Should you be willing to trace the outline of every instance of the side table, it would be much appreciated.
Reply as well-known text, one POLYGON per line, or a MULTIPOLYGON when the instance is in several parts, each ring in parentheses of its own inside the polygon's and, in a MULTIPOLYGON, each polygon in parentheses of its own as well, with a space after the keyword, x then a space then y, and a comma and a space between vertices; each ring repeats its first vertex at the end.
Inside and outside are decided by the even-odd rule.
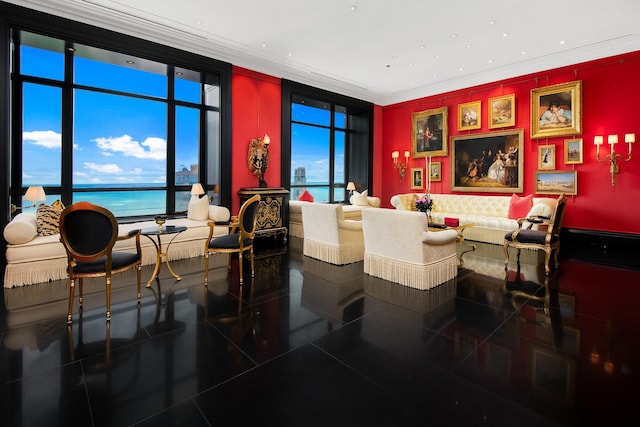
POLYGON ((174 239, 181 233, 187 230, 187 226, 173 226, 169 225, 161 228, 160 227, 144 228, 141 231, 141 235, 145 236, 151 240, 156 249, 156 261, 154 269, 150 279, 146 285, 147 289, 151 286, 151 282, 155 279, 159 280, 158 278, 163 258, 169 271, 176 280, 180 281, 181 277, 174 272, 170 265, 167 254, 170 246, 174 239), (162 235, 174 235, 168 243, 167 243, 165 251, 163 253, 161 238, 162 235), (156 238, 154 241, 154 235, 156 238))

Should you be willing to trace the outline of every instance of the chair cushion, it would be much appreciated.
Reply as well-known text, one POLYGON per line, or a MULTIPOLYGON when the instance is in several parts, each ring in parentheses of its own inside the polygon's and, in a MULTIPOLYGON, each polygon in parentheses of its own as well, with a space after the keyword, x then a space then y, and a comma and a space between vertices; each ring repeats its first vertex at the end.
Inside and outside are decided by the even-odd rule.
POLYGON ((510 202, 508 216, 509 219, 514 219, 525 218, 528 213, 532 207, 533 203, 533 195, 528 195, 523 197, 513 194, 510 202))
MULTIPOLYGON (((547 235, 546 231, 531 230, 527 229, 522 229, 517 236, 517 241, 520 243, 527 243, 534 244, 545 245, 545 240, 547 235)), ((505 239, 508 241, 513 241, 512 235, 513 231, 505 234, 505 239)), ((557 240, 557 236, 552 235, 551 244, 555 243, 557 240)))
MULTIPOLYGON (((137 253, 125 252, 112 252, 112 270, 116 270, 135 263, 136 262, 141 260, 137 253)), ((87 262, 77 262, 77 266, 74 270, 75 273, 84 273, 82 274, 104 272, 106 259, 106 255, 93 261, 87 262)))
MULTIPOLYGON (((237 234, 228 234, 212 239, 209 243, 209 248, 216 249, 239 249, 239 240, 237 234)), ((253 239, 245 238, 243 241, 243 246, 246 247, 253 243, 253 239)))

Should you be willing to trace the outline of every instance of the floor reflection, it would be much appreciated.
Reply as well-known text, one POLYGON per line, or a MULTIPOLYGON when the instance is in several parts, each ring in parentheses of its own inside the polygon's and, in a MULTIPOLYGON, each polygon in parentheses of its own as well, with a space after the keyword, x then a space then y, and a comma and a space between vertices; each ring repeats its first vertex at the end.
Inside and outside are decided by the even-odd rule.
POLYGON ((202 257, 172 263, 182 282, 164 272, 151 288, 144 289, 141 307, 136 305, 134 276, 113 284, 111 325, 104 322, 104 293, 100 284, 86 284, 84 312, 76 312, 72 328, 66 326, 67 283, 63 281, 4 290, 4 306, 0 320, 0 382, 1 425, 188 425, 241 424, 258 421, 281 425, 363 425, 405 425, 411 422, 440 425, 572 425, 615 424, 635 409, 635 392, 640 384, 640 318, 635 312, 640 272, 594 265, 567 258, 549 276, 545 275, 540 254, 524 250, 519 262, 505 263, 501 246, 478 244, 476 250, 465 254, 457 278, 428 291, 415 290, 362 274, 362 262, 339 267, 302 256, 300 242, 290 241, 289 252, 256 254, 256 277, 238 270, 237 260, 227 272, 225 259, 212 267, 205 287, 202 257), (239 284, 239 274, 244 274, 244 285, 239 284))

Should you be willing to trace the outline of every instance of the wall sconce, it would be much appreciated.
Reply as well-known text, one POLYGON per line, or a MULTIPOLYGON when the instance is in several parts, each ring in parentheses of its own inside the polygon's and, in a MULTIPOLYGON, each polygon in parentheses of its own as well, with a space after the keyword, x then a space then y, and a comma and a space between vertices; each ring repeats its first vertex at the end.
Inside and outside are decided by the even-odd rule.
POLYGON ((599 155, 600 147, 604 141, 604 136, 594 136, 594 144, 597 147, 596 156, 597 161, 602 162, 609 161, 610 165, 611 181, 611 187, 615 186, 615 175, 619 172, 618 159, 621 159, 626 162, 632 159, 632 144, 635 143, 635 133, 629 133, 624 136, 625 141, 624 142, 628 144, 628 154, 626 158, 623 156, 615 152, 615 146, 618 142, 618 135, 616 134, 608 135, 608 143, 611 148, 611 153, 600 159, 600 153, 599 155))
POLYGON ((350 181, 350 183, 349 181, 346 188, 350 193, 350 195, 353 195, 353 192, 356 188, 354 182, 350 181))
POLYGON ((30 206, 16 206, 15 204, 11 204, 10 209, 11 207, 11 213, 14 213, 16 210, 23 209, 35 208, 38 201, 46 201, 46 195, 44 190, 42 186, 30 186, 25 193, 24 198, 25 201, 30 201, 34 204, 30 206))
POLYGON ((409 151, 405 151, 404 154, 405 160, 404 164, 400 162, 399 161, 399 151, 393 151, 392 154, 393 164, 394 168, 395 168, 399 170, 400 180, 401 183, 405 173, 405 172, 408 166, 408 160, 410 155, 409 151))

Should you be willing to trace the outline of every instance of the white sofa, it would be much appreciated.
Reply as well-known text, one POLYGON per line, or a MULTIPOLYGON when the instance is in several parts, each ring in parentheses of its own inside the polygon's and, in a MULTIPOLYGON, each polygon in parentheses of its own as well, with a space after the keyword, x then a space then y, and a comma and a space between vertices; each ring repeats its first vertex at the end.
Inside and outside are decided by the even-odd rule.
POLYGON ((363 211, 363 228, 365 245, 364 264, 364 272, 369 275, 380 278, 412 288, 424 290, 433 288, 454 278, 457 273, 457 263, 456 250, 457 232, 453 230, 427 231, 427 216, 419 212, 388 209, 372 209, 363 211))
MULTIPOLYGON (((379 208, 381 203, 380 198, 366 195, 366 191, 361 193, 354 192, 350 199, 350 205, 342 205, 344 218, 350 220, 362 220, 362 210, 369 208, 379 208)), ((315 202, 292 200, 289 203, 289 236, 303 238, 304 234, 302 218, 302 205, 315 202)))
POLYGON ((334 204, 308 203, 302 206, 302 212, 304 228, 303 255, 311 257, 331 264, 342 265, 361 261, 364 257, 364 242, 362 221, 345 219, 342 206, 334 204))
MULTIPOLYGON (((466 240, 477 241, 503 245, 505 233, 518 228, 517 220, 509 218, 509 212, 512 196, 461 195, 457 194, 430 194, 434 201, 431 215, 434 222, 443 223, 446 217, 458 218, 460 225, 471 223, 476 224, 463 232, 466 240)), ((532 197, 532 206, 529 211, 524 217, 538 215, 551 216, 558 200, 554 198, 542 197, 532 197)), ((423 193, 406 193, 394 195, 389 202, 398 210, 412 210, 413 198, 425 195, 423 193)))
MULTIPOLYGON (((62 279, 67 277, 67 263, 66 252, 58 234, 43 236, 37 236, 36 214, 25 212, 17 215, 5 228, 3 235, 7 242, 6 255, 7 263, 4 276, 4 287, 9 288, 62 279)), ((163 250, 167 250, 167 244, 174 239, 167 253, 170 260, 189 258, 204 255, 205 242, 209 232, 208 221, 227 221, 230 217, 230 211, 225 207, 208 205, 208 200, 204 197, 197 207, 190 202, 187 218, 168 219, 165 225, 186 226, 187 230, 178 234, 169 234, 161 236, 163 250)), ((143 265, 154 264, 156 260, 156 249, 149 237, 141 236, 142 260, 143 265)), ((131 230, 157 227, 156 223, 152 220, 123 224, 119 224, 119 234, 123 235, 131 230)), ((134 250, 134 239, 129 240, 117 242, 115 248, 119 250, 134 250)), ((214 229, 214 235, 228 234, 228 227, 221 226, 214 229)))

